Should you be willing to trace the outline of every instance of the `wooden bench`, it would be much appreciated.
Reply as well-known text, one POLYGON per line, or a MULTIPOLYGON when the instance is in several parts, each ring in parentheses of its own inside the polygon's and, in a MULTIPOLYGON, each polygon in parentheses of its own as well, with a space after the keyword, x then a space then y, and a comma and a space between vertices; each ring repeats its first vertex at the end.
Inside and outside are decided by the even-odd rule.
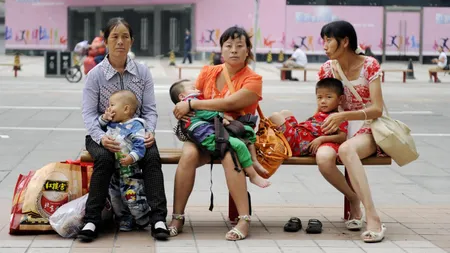
POLYGON ((293 68, 281 67, 277 67, 280 71, 280 76, 281 80, 286 80, 286 72, 289 71, 303 71, 304 73, 304 80, 306 83, 307 79, 307 72, 310 71, 319 71, 319 69, 315 68, 293 68))
MULTIPOLYGON (((178 164, 179 160, 181 156, 181 149, 159 149, 162 164, 178 164)), ((316 161, 314 157, 293 157, 284 161, 283 165, 317 165, 316 161)), ((370 157, 362 160, 363 165, 390 165, 392 161, 390 157, 370 157)), ((228 214, 230 221, 235 221, 238 216, 237 210, 234 202, 230 194, 229 197, 229 214, 228 214)), ((83 162, 93 162, 93 159, 87 151, 82 151, 79 159, 83 162)), ((350 206, 348 201, 344 196, 344 218, 347 217, 347 214, 350 210, 350 206)), ((348 183, 349 179, 346 169, 345 171, 345 177, 348 183)), ((220 160, 216 160, 213 164, 221 164, 220 160)), ((338 166, 343 164, 337 163, 338 166)))
POLYGON ((178 78, 181 79, 182 77, 182 69, 201 69, 205 66, 191 65, 179 65, 174 67, 178 68, 178 78))
POLYGON ((413 70, 409 69, 384 69, 380 70, 382 71, 382 82, 385 82, 385 72, 402 72, 403 74, 403 83, 407 82, 406 81, 406 73, 413 72, 413 70))
POLYGON ((434 78, 434 82, 436 83, 438 79, 437 73, 450 73, 450 69, 440 69, 438 70, 432 74, 433 78, 434 78))

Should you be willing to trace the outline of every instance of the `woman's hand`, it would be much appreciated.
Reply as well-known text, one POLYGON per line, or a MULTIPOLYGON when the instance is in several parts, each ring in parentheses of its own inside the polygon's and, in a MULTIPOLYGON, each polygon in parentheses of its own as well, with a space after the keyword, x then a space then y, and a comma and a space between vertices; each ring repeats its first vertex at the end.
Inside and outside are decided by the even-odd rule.
POLYGON ((144 140, 144 144, 146 148, 149 148, 154 144, 155 140, 154 136, 152 132, 147 132, 145 137, 144 140))
POLYGON ((345 120, 345 118, 342 112, 338 112, 340 113, 334 113, 329 115, 324 121, 322 125, 322 132, 323 132, 328 135, 329 134, 331 134, 337 132, 339 129, 340 124, 344 122, 345 120))
POLYGON ((189 113, 190 110, 189 105, 187 101, 181 101, 176 104, 174 109, 173 112, 174 115, 177 120, 179 120, 184 116, 189 113))
POLYGON ((116 142, 111 136, 105 135, 104 135, 101 140, 101 143, 103 146, 104 147, 111 152, 115 153, 120 151, 120 143, 116 142))

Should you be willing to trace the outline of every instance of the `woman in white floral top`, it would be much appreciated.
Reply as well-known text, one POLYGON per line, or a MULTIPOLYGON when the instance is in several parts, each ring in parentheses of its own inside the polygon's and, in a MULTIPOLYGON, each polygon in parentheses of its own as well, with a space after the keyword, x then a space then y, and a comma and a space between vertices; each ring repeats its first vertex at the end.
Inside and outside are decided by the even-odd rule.
POLYGON ((366 107, 345 86, 345 95, 346 99, 342 106, 343 111, 330 115, 322 125, 324 132, 332 133, 336 131, 341 123, 345 121, 349 121, 348 138, 340 147, 337 154, 335 150, 326 146, 320 147, 316 155, 316 161, 323 176, 336 188, 345 195, 351 204, 350 212, 345 226, 350 230, 360 230, 363 226, 363 214, 360 208, 360 201, 364 205, 367 224, 367 230, 361 236, 365 242, 380 242, 384 237, 386 227, 382 224, 373 202, 365 170, 360 160, 375 154, 382 157, 383 153, 374 141, 370 127, 364 120, 376 119, 383 114, 383 100, 380 80, 381 72, 379 63, 374 58, 361 55, 357 42, 357 37, 354 27, 346 21, 334 21, 322 27, 321 36, 324 41, 324 49, 330 60, 322 65, 318 74, 319 79, 332 77, 344 80, 338 73, 337 64, 341 66, 343 73, 361 97, 366 107), (340 159, 347 168, 354 192, 351 188, 335 164, 338 154, 340 159))

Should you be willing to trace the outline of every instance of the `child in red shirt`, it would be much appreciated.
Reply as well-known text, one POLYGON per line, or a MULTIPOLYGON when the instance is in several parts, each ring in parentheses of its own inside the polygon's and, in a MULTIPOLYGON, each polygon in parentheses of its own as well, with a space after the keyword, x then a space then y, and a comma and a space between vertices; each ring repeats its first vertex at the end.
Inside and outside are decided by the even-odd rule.
POLYGON ((316 85, 316 94, 318 109, 314 115, 305 121, 298 123, 291 111, 285 110, 273 114, 270 119, 285 136, 292 150, 292 156, 305 156, 314 155, 320 146, 331 146, 337 153, 340 144, 346 140, 347 136, 348 121, 344 121, 339 128, 334 134, 327 135, 323 133, 321 128, 322 124, 331 113, 338 112, 338 108, 344 98, 344 87, 340 80, 333 78, 326 78, 319 81, 316 85))

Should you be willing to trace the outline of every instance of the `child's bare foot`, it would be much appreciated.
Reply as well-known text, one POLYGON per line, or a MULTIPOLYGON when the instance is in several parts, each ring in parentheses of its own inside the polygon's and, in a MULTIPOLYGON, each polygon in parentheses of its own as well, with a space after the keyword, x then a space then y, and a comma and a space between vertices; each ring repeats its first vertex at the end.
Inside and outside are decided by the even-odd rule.
POLYGON ((261 177, 260 175, 256 174, 256 175, 249 177, 250 182, 262 188, 265 188, 271 185, 270 181, 261 177))
POLYGON ((256 172, 261 176, 268 176, 269 174, 267 170, 256 160, 254 161, 253 162, 253 166, 256 172))

